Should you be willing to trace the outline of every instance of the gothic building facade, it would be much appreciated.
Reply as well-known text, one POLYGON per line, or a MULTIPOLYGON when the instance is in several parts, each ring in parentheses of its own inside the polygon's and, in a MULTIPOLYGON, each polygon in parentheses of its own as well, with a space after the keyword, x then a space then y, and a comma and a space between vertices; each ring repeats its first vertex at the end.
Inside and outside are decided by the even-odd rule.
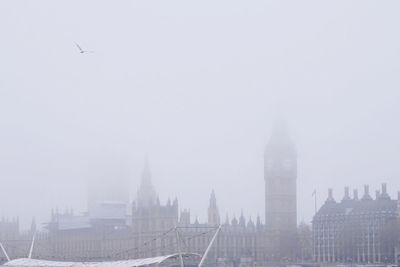
POLYGON ((218 226, 221 225, 221 230, 209 255, 207 262, 209 265, 228 266, 252 266, 256 262, 261 263, 266 260, 264 227, 258 217, 255 223, 251 218, 247 220, 242 213, 238 220, 235 216, 231 221, 227 217, 222 225, 217 203, 217 199, 214 191, 212 191, 209 200, 207 222, 201 224, 197 218, 193 221, 189 210, 183 210, 179 213, 178 199, 174 199, 171 203, 169 199, 166 204, 161 204, 152 183, 150 170, 146 162, 143 174, 142 179, 137 198, 132 207, 132 218, 131 231, 137 236, 140 244, 146 244, 149 249, 142 249, 140 257, 146 257, 175 252, 179 250, 183 250, 195 253, 203 254, 213 235, 218 226))
POLYGON ((181 251, 203 254, 217 227, 221 224, 221 230, 207 258, 207 266, 232 267, 242 267, 258 265, 265 266, 272 262, 287 261, 294 261, 293 246, 296 240, 296 188, 297 164, 296 150, 283 124, 275 128, 265 150, 264 170, 265 192, 265 224, 262 224, 260 217, 246 219, 242 212, 239 218, 221 218, 215 191, 211 192, 207 212, 207 221, 203 223, 192 218, 189 210, 179 208, 178 199, 161 203, 154 187, 148 162, 145 163, 137 196, 131 205, 130 212, 126 212, 128 205, 114 194, 112 199, 100 199, 97 194, 89 198, 89 211, 77 216, 70 209, 62 213, 55 210, 45 232, 41 233, 36 240, 37 245, 34 252, 35 257, 65 260, 79 260, 83 261, 148 257, 173 253, 181 251))
MULTIPOLYGON (((14 258, 18 257, 23 254, 27 255, 27 251, 29 251, 29 242, 26 241, 32 239, 32 235, 36 230, 36 224, 33 218, 30 229, 27 231, 21 231, 20 228, 19 218, 13 218, 11 219, 3 217, 0 221, 0 241, 6 250, 9 257, 14 258)), ((0 249, 0 264, 6 262, 6 256, 0 249)))
POLYGON ((19 235, 19 219, 17 218, 7 219, 9 218, 2 217, 0 221, 0 240, 17 239, 19 235))

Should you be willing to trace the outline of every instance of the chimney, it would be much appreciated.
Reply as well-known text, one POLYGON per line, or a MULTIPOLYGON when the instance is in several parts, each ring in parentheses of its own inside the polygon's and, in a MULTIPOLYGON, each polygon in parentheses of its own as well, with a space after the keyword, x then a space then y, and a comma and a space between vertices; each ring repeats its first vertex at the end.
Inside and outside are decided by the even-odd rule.
POLYGON ((358 191, 359 190, 355 189, 353 191, 353 198, 354 200, 358 200, 358 191))
POLYGON ((382 191, 380 197, 382 199, 390 200, 391 199, 388 193, 387 192, 387 188, 386 183, 382 183, 382 191))
POLYGON ((333 192, 332 188, 329 188, 328 191, 328 197, 326 201, 326 203, 331 202, 335 202, 334 198, 333 197, 333 192))
POLYGON ((364 185, 364 194, 362 198, 362 200, 372 200, 371 196, 369 194, 369 187, 368 185, 364 185))
POLYGON ((346 186, 344 189, 344 194, 343 201, 350 200, 351 200, 349 193, 349 187, 346 186))

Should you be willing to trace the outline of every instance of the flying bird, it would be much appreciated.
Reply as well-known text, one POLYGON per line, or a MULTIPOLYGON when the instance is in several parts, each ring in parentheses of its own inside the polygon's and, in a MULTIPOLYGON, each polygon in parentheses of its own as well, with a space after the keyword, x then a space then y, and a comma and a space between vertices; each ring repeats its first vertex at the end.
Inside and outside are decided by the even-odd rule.
POLYGON ((85 50, 83 50, 79 44, 75 42, 75 44, 79 50, 79 51, 81 54, 86 53, 93 53, 93 51, 85 50))

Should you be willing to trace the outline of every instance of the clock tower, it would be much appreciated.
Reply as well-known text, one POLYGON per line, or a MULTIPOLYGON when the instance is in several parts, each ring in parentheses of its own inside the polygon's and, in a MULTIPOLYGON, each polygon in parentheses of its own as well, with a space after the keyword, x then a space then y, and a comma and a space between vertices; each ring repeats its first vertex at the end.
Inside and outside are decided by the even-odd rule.
POLYGON ((297 220, 296 186, 297 172, 297 155, 295 146, 288 134, 287 126, 285 122, 276 122, 273 128, 271 136, 265 150, 264 159, 265 197, 265 224, 270 243, 270 256, 275 260, 289 259, 292 258, 295 247, 297 220))

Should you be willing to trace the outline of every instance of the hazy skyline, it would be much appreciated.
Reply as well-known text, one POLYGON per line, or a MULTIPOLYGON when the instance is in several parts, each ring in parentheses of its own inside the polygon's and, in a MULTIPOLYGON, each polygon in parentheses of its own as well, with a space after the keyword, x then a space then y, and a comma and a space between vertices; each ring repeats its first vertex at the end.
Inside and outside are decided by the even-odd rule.
POLYGON ((392 198, 400 187, 400 147, 398 118, 400 113, 400 38, 398 34, 400 2, 394 1, 339 1, 331 2, 309 1, 126 1, 1 1, 0 6, 0 168, 1 194, 0 216, 20 216, 25 228, 34 215, 40 223, 49 219, 51 208, 73 208, 77 212, 86 210, 87 181, 95 177, 121 178, 130 180, 131 198, 135 197, 145 156, 149 156, 154 185, 163 203, 170 197, 178 196, 180 208, 191 208, 192 217, 205 220, 210 192, 214 189, 223 222, 226 214, 239 216, 242 208, 245 216, 264 216, 263 152, 275 117, 285 117, 298 151, 298 220, 310 221, 314 210, 312 191, 317 188, 319 205, 326 199, 328 187, 333 187, 336 199, 342 199, 344 186, 361 189, 364 184, 370 184, 371 195, 385 181, 392 198), (95 53, 80 54, 74 42, 95 53))

